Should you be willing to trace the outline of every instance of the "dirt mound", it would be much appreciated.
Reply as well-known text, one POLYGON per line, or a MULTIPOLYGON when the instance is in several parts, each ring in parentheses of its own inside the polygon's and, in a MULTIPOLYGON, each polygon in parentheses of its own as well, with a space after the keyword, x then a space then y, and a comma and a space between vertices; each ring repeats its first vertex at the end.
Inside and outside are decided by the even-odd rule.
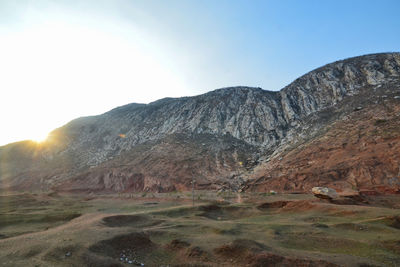
POLYGON ((229 259, 234 263, 239 265, 254 266, 315 266, 336 267, 337 265, 320 260, 302 259, 292 258, 275 254, 267 251, 271 249, 266 246, 252 240, 242 239, 237 239, 230 244, 219 247, 214 249, 214 253, 224 258, 224 260, 229 259))
POLYGON ((159 224, 163 222, 162 220, 153 220, 150 216, 138 215, 118 215, 114 216, 104 217, 103 222, 106 226, 111 227, 123 227, 127 226, 134 227, 142 227, 153 226, 159 224))
POLYGON ((84 262, 85 266, 92 267, 122 267, 125 265, 123 265, 119 262, 116 260, 105 257, 100 256, 92 253, 84 253, 81 257, 82 261, 84 262))
POLYGON ((89 250, 96 253, 109 256, 113 258, 119 258, 121 253, 122 252, 127 250, 142 251, 150 251, 156 248, 158 246, 150 240, 149 236, 143 233, 132 233, 124 235, 120 235, 108 240, 103 240, 89 247, 89 250))
POLYGON ((188 249, 186 255, 190 258, 200 258, 204 256, 205 254, 205 253, 201 248, 196 246, 197 247, 192 247, 188 249))
POLYGON ((389 223, 388 225, 394 228, 399 229, 400 229, 400 216, 394 216, 389 218, 389 223))
POLYGON ((47 193, 47 196, 55 198, 58 198, 60 196, 58 192, 54 191, 47 193))
POLYGON ((312 226, 318 228, 329 228, 329 226, 325 224, 319 223, 313 223, 312 226))
POLYGON ((234 240, 231 244, 223 245, 219 247, 214 249, 214 253, 223 257, 228 258, 236 259, 241 258, 250 254, 257 253, 258 253, 264 250, 269 249, 266 246, 255 241, 246 239, 236 239, 238 240, 234 240))
POLYGON ((148 206, 154 205, 158 205, 160 203, 158 202, 147 202, 143 203, 143 205, 148 206))
POLYGON ((286 257, 280 255, 269 253, 262 253, 247 259, 248 261, 248 266, 275 266, 289 266, 318 267, 338 267, 338 265, 321 260, 303 259, 292 258, 286 257))
POLYGON ((287 205, 287 204, 292 201, 277 201, 273 202, 267 202, 262 204, 257 207, 258 209, 263 210, 272 209, 281 208, 287 205))
POLYGON ((400 229, 400 216, 389 216, 377 221, 383 222, 384 224, 388 226, 396 229, 400 229))
POLYGON ((223 206, 213 205, 209 205, 207 206, 203 206, 199 208, 202 213, 198 214, 198 216, 202 216, 210 219, 217 220, 231 220, 245 218, 257 215, 255 211, 249 208, 232 206, 223 206))
POLYGON ((221 209, 221 207, 217 205, 213 204, 210 205, 202 206, 199 208, 201 211, 209 212, 222 210, 221 209))
POLYGON ((286 211, 297 211, 295 212, 304 211, 309 211, 314 209, 318 206, 317 205, 308 200, 302 200, 298 201, 289 201, 282 209, 286 211))
POLYGON ((171 241, 167 246, 168 249, 174 250, 178 250, 186 248, 190 246, 190 243, 177 239, 175 239, 171 241))
POLYGON ((187 258, 190 262, 194 259, 200 260, 206 260, 207 258, 207 254, 204 250, 197 246, 191 246, 191 244, 185 241, 180 240, 178 239, 174 239, 167 245, 167 249, 174 251, 179 255, 181 255, 177 257, 182 257, 187 258))

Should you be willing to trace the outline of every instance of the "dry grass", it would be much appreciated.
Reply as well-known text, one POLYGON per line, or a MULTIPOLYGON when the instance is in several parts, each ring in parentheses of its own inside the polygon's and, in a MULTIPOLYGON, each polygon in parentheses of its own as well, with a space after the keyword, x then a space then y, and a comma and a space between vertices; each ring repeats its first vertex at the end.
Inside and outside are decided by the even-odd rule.
MULTIPOLYGON (((209 192, 203 192, 210 198, 192 207, 187 195, 183 194, 178 201, 168 195, 157 195, 149 199, 106 196, 88 199, 84 196, 32 195, 27 194, 0 196, 1 205, 0 222, 0 262, 8 266, 131 266, 120 261, 120 254, 124 251, 130 251, 133 257, 149 266, 171 265, 214 266, 248 265, 255 266, 263 262, 271 265, 290 264, 304 264, 326 266, 342 265, 355 266, 366 263, 371 264, 393 266, 400 261, 399 242, 400 231, 397 226, 400 209, 369 206, 337 205, 320 202, 305 195, 279 195, 273 196, 257 194, 243 195, 244 203, 215 202, 221 197, 209 192)), ((400 201, 400 197, 391 201, 400 201)), ((226 200, 234 199, 230 196, 226 200)))

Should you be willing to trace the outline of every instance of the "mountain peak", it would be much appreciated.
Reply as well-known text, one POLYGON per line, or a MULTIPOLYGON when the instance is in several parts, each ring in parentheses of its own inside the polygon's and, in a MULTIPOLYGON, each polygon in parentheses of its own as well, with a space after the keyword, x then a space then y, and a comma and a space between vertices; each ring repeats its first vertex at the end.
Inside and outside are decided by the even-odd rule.
MULTIPOLYGON (((100 184, 104 190, 128 190, 131 179, 140 184, 134 190, 155 190, 159 187, 172 189, 176 186, 186 187, 186 179, 193 174, 208 185, 226 183, 237 188, 243 176, 258 164, 256 160, 274 158, 328 130, 329 125, 349 116, 360 107, 368 109, 371 103, 388 104, 382 96, 400 97, 394 94, 400 91, 400 53, 381 53, 351 58, 334 62, 309 72, 279 91, 267 91, 257 87, 240 86, 221 88, 198 96, 177 98, 164 98, 149 104, 130 104, 116 108, 101 115, 75 120, 55 131, 50 141, 41 145, 40 151, 33 151, 31 147, 24 150, 24 144, 18 146, 19 155, 26 153, 23 163, 15 162, 13 156, 2 157, 2 153, 13 149, 0 149, 0 155, 6 162, 1 166, 10 166, 1 175, 13 185, 40 183, 34 177, 47 177, 47 184, 62 186, 70 184, 91 188, 100 184), (123 181, 117 177, 125 177, 123 181)), ((287 181, 287 187, 292 188, 291 181, 287 181)))

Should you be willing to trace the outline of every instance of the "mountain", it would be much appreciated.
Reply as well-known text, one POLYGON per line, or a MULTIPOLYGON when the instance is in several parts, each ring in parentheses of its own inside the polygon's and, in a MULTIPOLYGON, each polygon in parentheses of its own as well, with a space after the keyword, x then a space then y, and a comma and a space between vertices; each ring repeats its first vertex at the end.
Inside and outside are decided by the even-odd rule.
POLYGON ((267 91, 260 88, 242 87, 222 88, 199 96, 178 98, 165 98, 149 104, 130 104, 116 108, 101 115, 76 119, 64 126, 53 131, 46 142, 39 144, 27 141, 10 144, 0 148, 0 182, 3 189, 33 190, 112 191, 116 192, 133 191, 159 191, 188 190, 194 178, 197 189, 268 190, 305 191, 316 185, 327 185, 338 189, 353 188, 379 188, 383 190, 395 190, 400 184, 399 156, 400 134, 400 53, 384 53, 361 56, 335 62, 307 73, 279 91, 267 91))

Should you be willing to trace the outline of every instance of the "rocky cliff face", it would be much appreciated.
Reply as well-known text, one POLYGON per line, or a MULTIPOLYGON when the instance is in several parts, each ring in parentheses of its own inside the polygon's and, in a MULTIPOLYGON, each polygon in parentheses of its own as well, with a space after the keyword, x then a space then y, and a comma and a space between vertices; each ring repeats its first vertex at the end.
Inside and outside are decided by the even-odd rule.
POLYGON ((386 83, 390 80, 399 78, 400 72, 400 54, 377 54, 336 62, 313 71, 301 77, 279 92, 266 91, 259 88, 239 87, 219 89, 200 96, 174 99, 170 98, 160 100, 146 105, 132 104, 117 108, 100 116, 80 119, 71 123, 66 127, 74 138, 71 144, 74 148, 86 147, 97 148, 103 153, 97 153, 98 161, 105 160, 104 151, 115 151, 128 150, 135 145, 150 140, 155 140, 170 134, 180 132, 220 134, 229 133, 234 137, 254 145, 269 147, 274 145, 284 136, 290 124, 312 113, 336 104, 345 97, 357 94, 366 86, 376 86, 386 83), (116 138, 123 133, 125 138, 116 138))
POLYGON ((392 94, 397 94, 400 77, 400 53, 387 53, 363 56, 340 61, 321 67, 301 77, 277 93, 257 88, 243 87, 223 88, 196 97, 167 98, 148 104, 131 104, 114 109, 102 115, 77 119, 52 132, 48 141, 40 145, 24 143, 11 144, 0 149, 0 179, 5 187, 30 188, 45 187, 122 191, 127 190, 161 190, 185 189, 194 174, 205 188, 217 188, 223 186, 236 188, 243 187, 247 179, 259 179, 263 170, 277 170, 276 166, 260 164, 253 173, 253 168, 260 162, 275 158, 300 144, 321 134, 325 128, 353 110, 357 99, 377 98, 385 87, 392 94))
MULTIPOLYGON (((400 193, 400 84, 396 82, 390 82, 377 88, 366 90, 355 97, 348 98, 330 108, 308 117, 307 122, 315 127, 303 134, 306 138, 282 144, 275 156, 271 156, 254 168, 246 188, 247 190, 262 191, 270 190, 285 191, 308 191, 315 185, 332 187, 340 191, 347 189, 365 189, 385 193, 400 193)), ((299 127, 298 133, 305 127, 299 127)))

